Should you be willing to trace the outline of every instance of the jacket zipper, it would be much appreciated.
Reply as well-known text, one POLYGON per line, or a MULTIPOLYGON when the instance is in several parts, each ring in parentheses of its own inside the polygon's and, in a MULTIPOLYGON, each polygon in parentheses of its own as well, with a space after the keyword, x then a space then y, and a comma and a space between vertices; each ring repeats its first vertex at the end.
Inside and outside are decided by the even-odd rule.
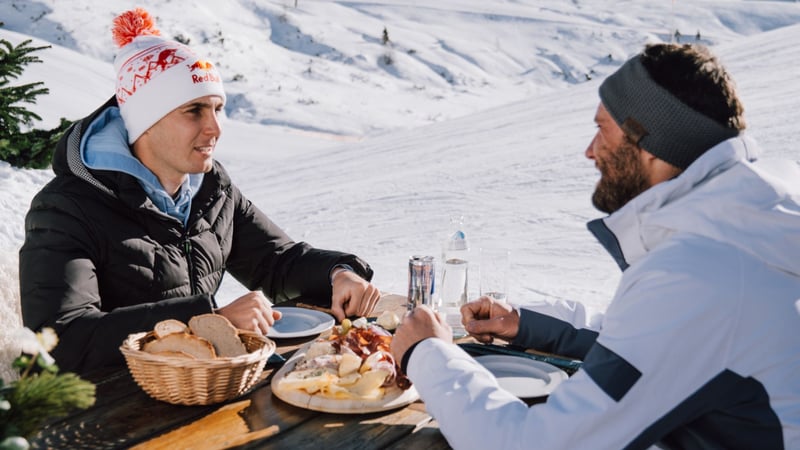
POLYGON ((185 235, 183 243, 183 250, 185 254, 187 261, 190 283, 191 294, 196 296, 196 279, 194 265, 193 265, 191 253, 192 253, 192 245, 187 235, 186 237, 185 235))

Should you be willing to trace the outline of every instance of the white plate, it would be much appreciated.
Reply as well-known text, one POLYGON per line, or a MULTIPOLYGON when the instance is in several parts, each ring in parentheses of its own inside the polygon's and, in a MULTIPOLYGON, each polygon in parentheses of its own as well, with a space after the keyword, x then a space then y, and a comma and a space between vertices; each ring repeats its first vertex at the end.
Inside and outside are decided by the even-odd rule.
POLYGON ((563 381, 568 378, 566 372, 550 364, 526 358, 507 355, 483 355, 474 358, 490 371, 497 379, 500 387, 520 398, 534 398, 548 395, 563 381))
POLYGON ((268 331, 267 336, 271 338, 286 338, 305 337, 318 334, 331 328, 335 323, 334 317, 324 312, 304 308, 290 307, 274 307, 273 309, 281 312, 282 316, 268 331))

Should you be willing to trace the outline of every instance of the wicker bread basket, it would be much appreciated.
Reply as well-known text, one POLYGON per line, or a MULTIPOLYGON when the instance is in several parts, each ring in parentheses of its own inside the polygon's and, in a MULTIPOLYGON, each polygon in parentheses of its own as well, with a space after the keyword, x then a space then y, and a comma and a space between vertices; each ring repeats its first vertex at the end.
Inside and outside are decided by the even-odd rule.
POLYGON ((191 359, 153 354, 141 350, 144 344, 156 338, 153 332, 142 332, 129 335, 120 348, 125 358, 133 378, 142 389, 153 398, 170 403, 186 405, 207 405, 225 401, 243 394, 253 387, 258 380, 268 359, 274 352, 276 347, 273 341, 256 333, 240 330, 239 335, 249 353, 235 357, 219 357, 215 359, 191 359))

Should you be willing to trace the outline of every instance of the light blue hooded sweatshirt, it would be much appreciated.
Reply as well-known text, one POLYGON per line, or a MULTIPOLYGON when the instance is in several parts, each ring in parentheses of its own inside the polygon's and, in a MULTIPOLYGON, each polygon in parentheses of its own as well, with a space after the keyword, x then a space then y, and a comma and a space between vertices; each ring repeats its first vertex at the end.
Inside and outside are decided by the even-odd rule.
POLYGON ((128 174, 136 178, 150 199, 159 210, 177 219, 186 227, 191 205, 192 199, 201 186, 204 174, 190 174, 180 187, 175 197, 170 196, 163 187, 156 176, 132 154, 128 145, 127 132, 118 108, 109 108, 95 119, 89 126, 83 137, 80 145, 82 162, 90 169, 116 171, 128 174))

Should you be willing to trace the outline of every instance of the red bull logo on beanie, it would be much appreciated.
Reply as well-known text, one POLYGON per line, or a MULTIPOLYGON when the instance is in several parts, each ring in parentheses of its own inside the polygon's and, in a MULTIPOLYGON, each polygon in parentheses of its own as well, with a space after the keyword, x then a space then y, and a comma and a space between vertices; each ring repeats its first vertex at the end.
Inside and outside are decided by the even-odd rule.
POLYGON ((207 61, 199 60, 192 64, 187 66, 188 67, 190 71, 201 70, 209 70, 213 68, 213 64, 207 61))
POLYGON ((187 66, 191 72, 192 83, 214 82, 221 82, 220 78, 217 74, 212 63, 207 61, 199 60, 187 66), (200 74, 194 73, 196 71, 200 71, 200 74))

